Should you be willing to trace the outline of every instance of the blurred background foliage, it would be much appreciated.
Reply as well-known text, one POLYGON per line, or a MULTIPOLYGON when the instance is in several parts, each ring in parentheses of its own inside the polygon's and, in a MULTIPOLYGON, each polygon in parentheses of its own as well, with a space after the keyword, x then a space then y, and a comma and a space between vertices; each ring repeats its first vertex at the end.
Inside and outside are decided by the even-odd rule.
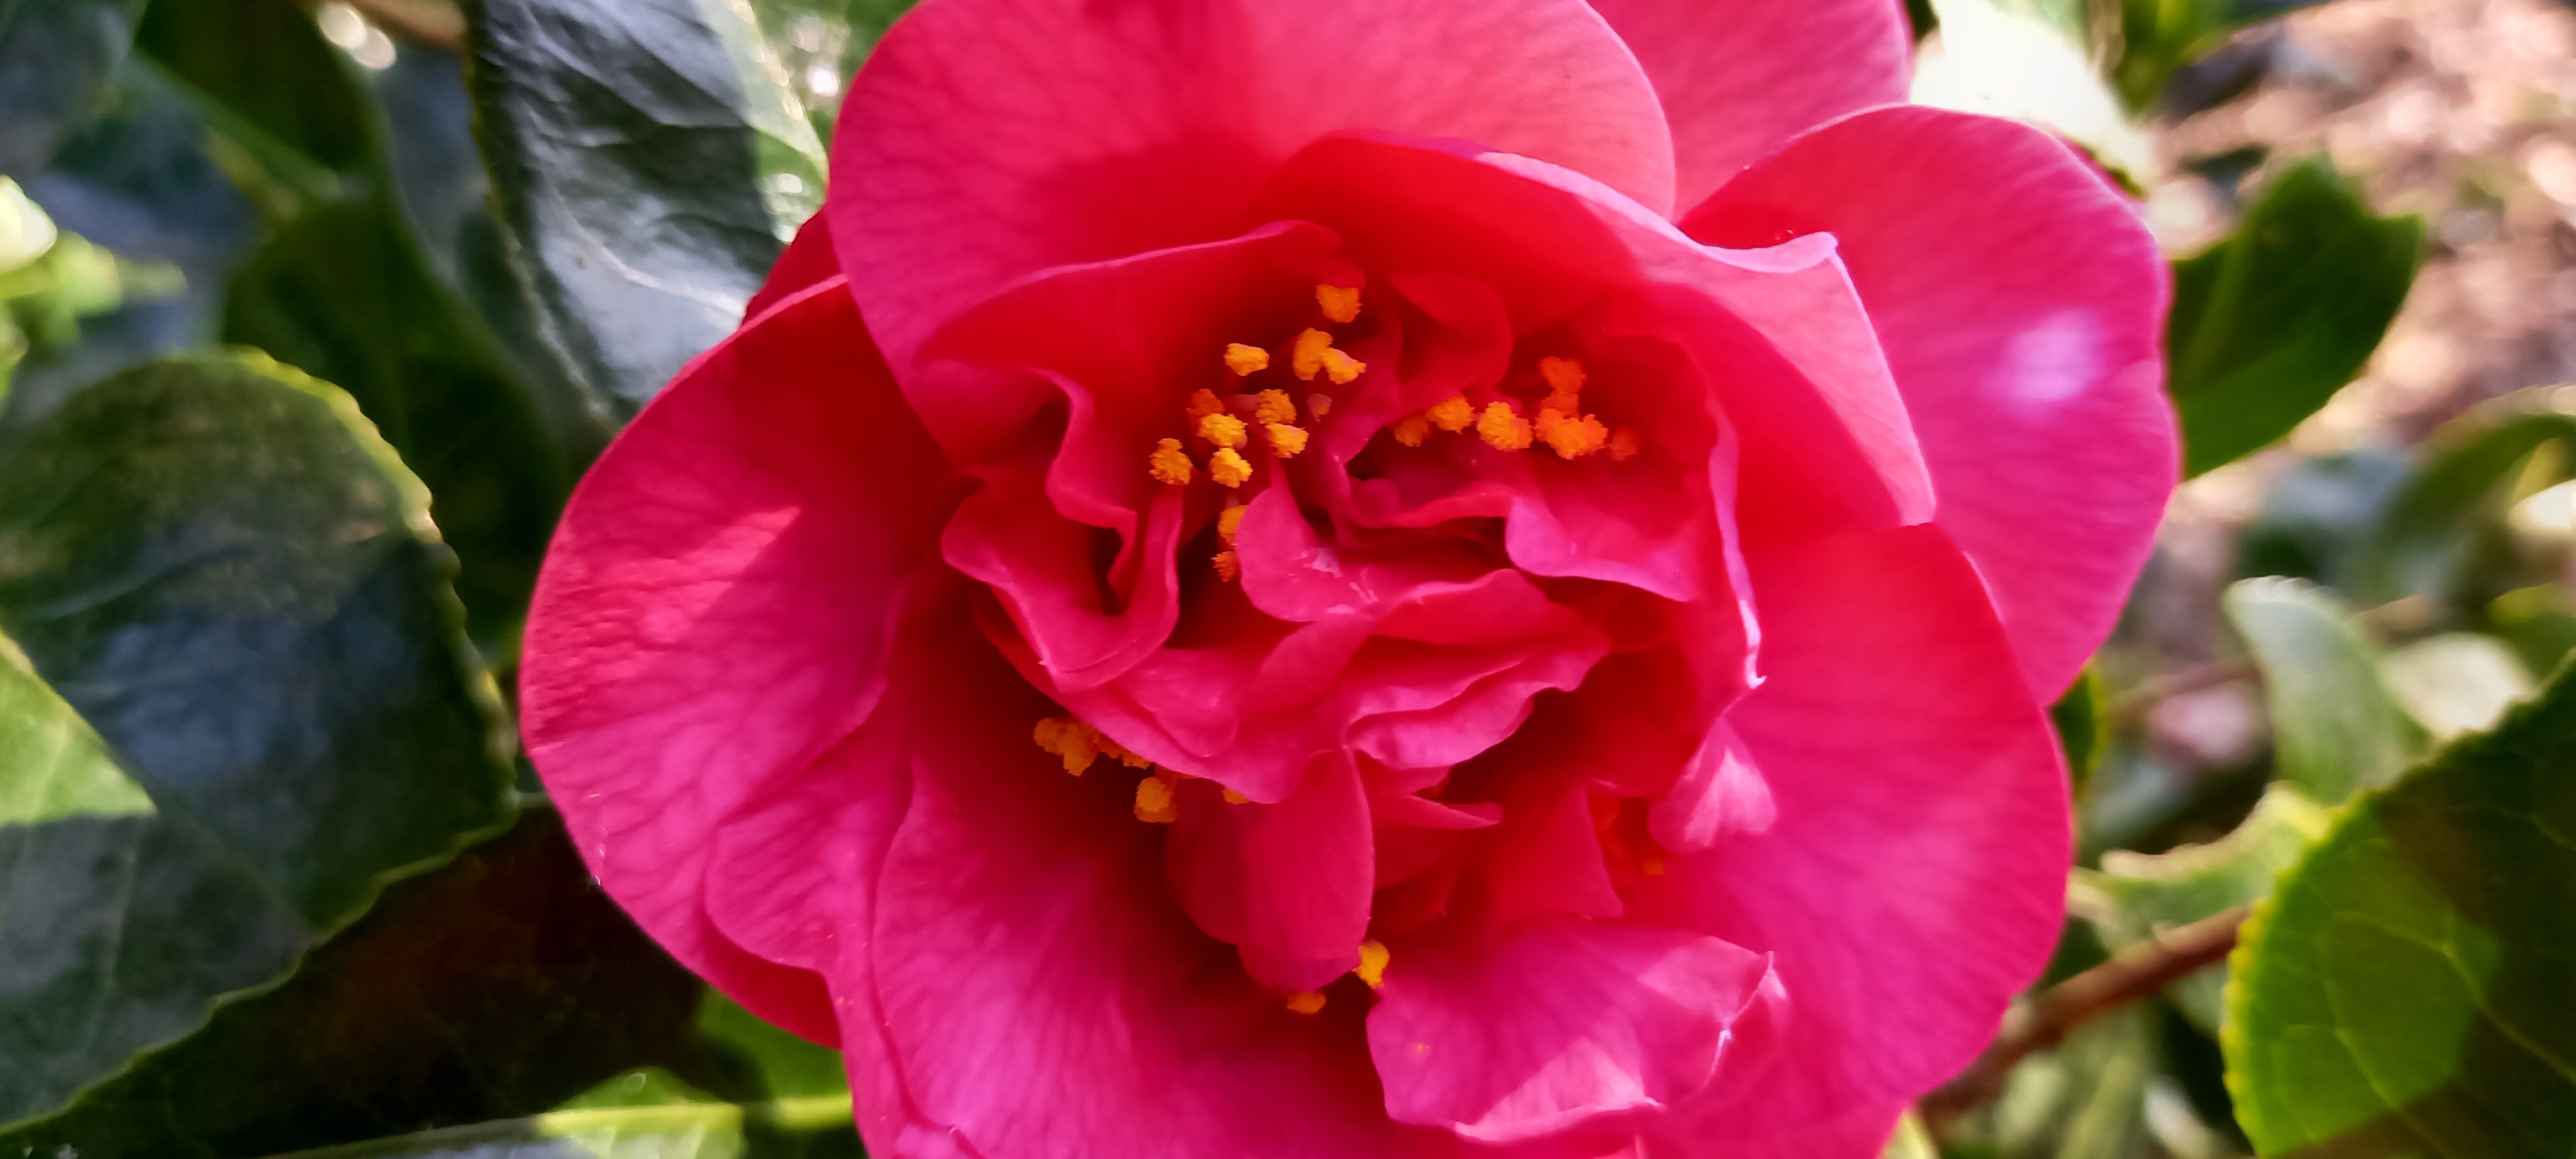
MULTIPOLYGON (((0 0, 0 1106, 0 1155, 823 1156, 859 1153, 836 1055, 760 1023, 666 959, 596 890, 514 747, 509 705, 520 618, 553 520, 580 471, 679 365, 730 330, 785 239, 820 200, 837 97, 905 0, 0 0)), ((1985 1060, 1910 1116, 1889 1154, 2020 1159, 2203 1159, 2255 1155, 2566 1156, 2576 1141, 2576 1016, 2552 989, 2576 955, 2576 684, 2550 685, 2576 635, 2576 337, 2576 11, 2547 0, 1917 0, 1918 100, 2040 121, 2076 140, 2133 193, 2176 262, 2169 348, 2189 473, 2118 634, 2051 714, 2066 744, 2081 828, 2060 954, 1985 1060)))

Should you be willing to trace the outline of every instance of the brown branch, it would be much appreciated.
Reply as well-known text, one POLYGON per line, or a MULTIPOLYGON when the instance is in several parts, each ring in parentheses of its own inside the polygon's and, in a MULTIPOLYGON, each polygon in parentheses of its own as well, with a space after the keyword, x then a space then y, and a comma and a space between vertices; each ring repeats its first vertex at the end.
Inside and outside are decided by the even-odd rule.
POLYGON ((465 50, 466 26, 462 11, 448 0, 344 0, 395 39, 460 53, 465 50))
POLYGON ((2106 963, 2061 982, 2009 1013, 1997 1038, 1968 1069, 1920 1101, 1927 1122, 1936 1127, 1998 1096, 2011 1069, 2030 1054, 2055 1047, 2072 1031, 2099 1016, 2160 991, 2172 983, 2226 957, 2234 949, 2247 907, 2238 906, 2197 922, 2161 932, 2150 941, 2125 950, 2106 963))
POLYGON ((2158 704, 2173 697, 2259 677, 2259 670, 2250 660, 2204 664, 2145 681, 2131 691, 2116 697, 2106 706, 2105 714, 2113 720, 2122 723, 2134 723, 2142 719, 2158 704))

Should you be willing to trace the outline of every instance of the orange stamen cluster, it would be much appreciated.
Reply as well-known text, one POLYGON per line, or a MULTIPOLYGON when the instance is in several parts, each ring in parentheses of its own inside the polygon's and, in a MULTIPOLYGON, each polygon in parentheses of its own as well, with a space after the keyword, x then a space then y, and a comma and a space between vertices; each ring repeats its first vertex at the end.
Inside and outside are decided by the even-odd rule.
POLYGON ((1596 415, 1582 413, 1581 394, 1587 376, 1581 363, 1571 358, 1549 357, 1538 360, 1538 373, 1549 389, 1534 419, 1526 416, 1517 400, 1499 397, 1479 409, 1460 393, 1393 423, 1388 432, 1399 445, 1419 448, 1435 430, 1457 434, 1472 429, 1480 440, 1500 451, 1522 451, 1542 443, 1568 461, 1607 450, 1614 461, 1626 461, 1641 451, 1642 443, 1634 431, 1624 427, 1614 432, 1596 415))
POLYGON ((1070 717, 1041 718, 1036 724, 1032 738, 1040 749, 1060 758, 1067 774, 1079 777, 1100 757, 1108 756, 1131 768, 1148 768, 1148 761, 1120 745, 1092 726, 1070 717))

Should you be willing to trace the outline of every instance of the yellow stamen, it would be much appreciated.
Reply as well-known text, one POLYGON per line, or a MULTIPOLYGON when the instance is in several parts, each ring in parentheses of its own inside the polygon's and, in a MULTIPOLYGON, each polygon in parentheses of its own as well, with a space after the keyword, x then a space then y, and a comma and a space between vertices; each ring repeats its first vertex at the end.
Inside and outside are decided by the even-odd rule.
POLYGON ((1309 435, 1304 429, 1284 423, 1272 422, 1264 427, 1274 454, 1281 459, 1293 458, 1307 447, 1309 435))
POLYGON ((1523 451, 1532 444, 1534 431, 1531 423, 1517 414, 1507 403, 1498 400, 1488 405, 1477 420, 1477 430, 1480 438, 1490 446, 1507 451, 1523 451))
POLYGON ((1570 399, 1579 394, 1586 382, 1586 373, 1580 361, 1568 358, 1549 357, 1538 360, 1537 369, 1553 395, 1564 395, 1570 399))
POLYGON ((1257 393, 1254 410, 1254 420, 1263 424, 1278 423, 1294 423, 1297 417, 1294 403, 1287 392, 1275 389, 1268 389, 1257 393))
POLYGON ((1241 524, 1245 518, 1248 508, 1244 506, 1232 506, 1221 511, 1215 523, 1220 541, 1226 547, 1233 547, 1241 524))
POLYGON ((1229 804, 1238 805, 1248 803, 1249 798, 1231 789, 1224 789, 1223 794, 1224 800, 1229 804))
POLYGON ((1168 824, 1178 820, 1177 800, 1172 782, 1160 774, 1139 780, 1133 808, 1134 814, 1139 821, 1158 824, 1168 824))
POLYGON ((1625 462, 1637 456, 1642 451, 1641 440, 1633 428, 1621 427, 1610 436, 1608 447, 1609 454, 1614 461, 1625 462))
POLYGON ((1398 444, 1408 447, 1420 447, 1427 438, 1432 423, 1425 416, 1417 414, 1400 419, 1392 425, 1390 433, 1398 444))
POLYGON ((1223 360, 1230 371, 1237 376, 1245 376, 1266 369, 1269 364, 1269 353, 1266 349, 1241 343, 1231 343, 1224 349, 1223 360))
POLYGON ((1535 425, 1536 436, 1565 459, 1574 459, 1603 450, 1610 440, 1609 432, 1596 416, 1585 415, 1577 417, 1565 411, 1552 408, 1541 411, 1535 425))
POLYGON ((1373 989, 1382 988, 1385 970, 1392 956, 1386 946, 1375 940, 1366 940, 1359 946, 1359 963, 1354 973, 1366 984, 1373 989))
POLYGON ((1211 558, 1211 563, 1215 571, 1223 582, 1235 582, 1240 576, 1240 561, 1237 552, 1229 549, 1217 552, 1211 558))
POLYGON ((1300 332, 1292 341, 1291 370, 1300 381, 1311 381, 1324 367, 1324 353, 1332 348, 1332 338, 1329 333, 1311 328, 1300 332))
POLYGON ((1067 774, 1081 776, 1104 751, 1104 744, 1114 745, 1089 725, 1068 717, 1041 718, 1033 729, 1033 740, 1041 750, 1060 758, 1067 774))
POLYGON ((1344 324, 1354 322, 1360 311, 1360 289, 1356 287, 1339 287, 1326 284, 1317 284, 1315 291, 1319 306, 1324 315, 1332 322, 1344 324))
POLYGON ((1303 1015, 1312 1015, 1321 1011, 1326 1005, 1326 996, 1319 992, 1308 991, 1290 994, 1286 1000, 1286 1008, 1292 1012, 1303 1015))
POLYGON ((1247 438, 1247 423, 1228 413, 1213 413, 1199 417, 1195 432, 1202 438, 1223 448, 1238 448, 1245 445, 1247 438))
POLYGON ((1188 484, 1193 476, 1193 464, 1177 439, 1163 437, 1149 457, 1149 474, 1156 480, 1169 485, 1180 486, 1188 484))
POLYGON ((1337 348, 1327 348, 1321 355, 1322 366, 1329 379, 1336 384, 1349 384, 1368 368, 1366 364, 1355 359, 1337 348))
POLYGON ((1194 392, 1186 402, 1185 414, 1194 429, 1200 419, 1211 414, 1223 413, 1226 409, 1223 401, 1211 390, 1202 388, 1194 392))
POLYGON ((1306 401, 1309 413, 1313 419, 1321 419, 1330 413, 1333 405, 1333 399, 1326 395, 1317 393, 1309 395, 1306 401))
POLYGON ((1476 422, 1475 410, 1462 395, 1454 395, 1427 409, 1424 413, 1429 422, 1441 430, 1453 433, 1463 431, 1476 422))
POLYGON ((1209 475, 1219 484, 1229 488, 1238 488, 1251 477, 1251 464, 1232 448, 1221 448, 1212 454, 1208 462, 1209 475))

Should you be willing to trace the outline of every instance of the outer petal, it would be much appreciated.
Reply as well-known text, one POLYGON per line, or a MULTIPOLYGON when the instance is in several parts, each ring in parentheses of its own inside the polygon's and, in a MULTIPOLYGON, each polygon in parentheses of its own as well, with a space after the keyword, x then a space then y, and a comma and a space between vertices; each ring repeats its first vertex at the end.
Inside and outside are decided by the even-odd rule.
POLYGON ((1386 1089, 1387 1111, 1395 1120, 1450 1128, 1466 1138, 1500 1142, 1550 1135, 1605 1115, 1656 1110, 1697 1092, 1711 1079, 1733 1020, 1753 999, 1770 968, 1765 957, 1702 934, 1555 918, 1529 923, 1488 945, 1463 950, 1433 941, 1401 943, 1386 976, 1383 1000, 1369 1017, 1369 1049, 1386 1089))
POLYGON ((2031 689, 2042 699, 2054 699, 2108 632, 2141 565, 2178 473, 2178 445, 2159 352, 2170 280, 2155 245, 2128 205, 2066 145, 2018 123, 1924 108, 1867 112, 1814 132, 1735 180, 1684 220, 1692 236, 1721 245, 1771 244, 1809 232, 1831 232, 1879 334, 1932 473, 1939 524, 1965 549, 1992 593, 2031 689))
POLYGON ((1673 135, 1679 206, 1693 205, 1742 168, 1803 130, 1862 108, 1903 102, 1908 90, 1912 42, 1904 5, 1893 0, 1744 0, 1722 4, 1698 0, 1591 0, 1631 47, 1659 93, 1673 135))
POLYGON ((827 215, 817 212, 806 220, 775 263, 765 283, 745 305, 745 320, 757 317, 788 297, 840 273, 827 215))
POLYGON ((2061 758, 2038 706, 2009 666, 2009 652, 1971 569, 1937 528, 1915 527, 1832 537, 1751 558, 1767 679, 1726 715, 1767 782, 1776 817, 1765 832, 1728 836, 1632 891, 1631 919, 1687 926, 1773 956, 1794 1006, 1774 1062, 1747 1082, 1719 1082, 1717 1102, 1696 1108, 1676 1136, 1742 1144, 1908 1100, 1952 1074, 1993 1034, 2008 1000, 2042 967, 2060 926, 2070 829, 2061 758))
POLYGON ((1470 140, 1580 169, 1668 213, 1672 191, 1670 141, 1652 87, 1616 34, 1580 0, 1428 0, 1397 6, 1362 0, 1214 0, 930 0, 895 25, 854 82, 837 128, 829 206, 843 259, 874 329, 899 369, 936 323, 1006 282, 1038 269, 1212 239, 1239 231, 1248 197, 1281 159, 1327 131, 1362 128, 1470 140))
POLYGON ((752 958, 711 928, 701 903, 702 874, 719 820, 764 786, 800 770, 863 720, 883 681, 882 657, 901 584, 932 553, 946 467, 902 405, 837 277, 788 299, 694 363, 628 427, 588 474, 569 504, 536 590, 527 629, 520 689, 527 746, 584 857, 611 894, 673 954, 760 1013, 819 1040, 834 1037, 834 1019, 812 974, 752 958), (892 494, 920 495, 921 502, 886 503, 892 494))

